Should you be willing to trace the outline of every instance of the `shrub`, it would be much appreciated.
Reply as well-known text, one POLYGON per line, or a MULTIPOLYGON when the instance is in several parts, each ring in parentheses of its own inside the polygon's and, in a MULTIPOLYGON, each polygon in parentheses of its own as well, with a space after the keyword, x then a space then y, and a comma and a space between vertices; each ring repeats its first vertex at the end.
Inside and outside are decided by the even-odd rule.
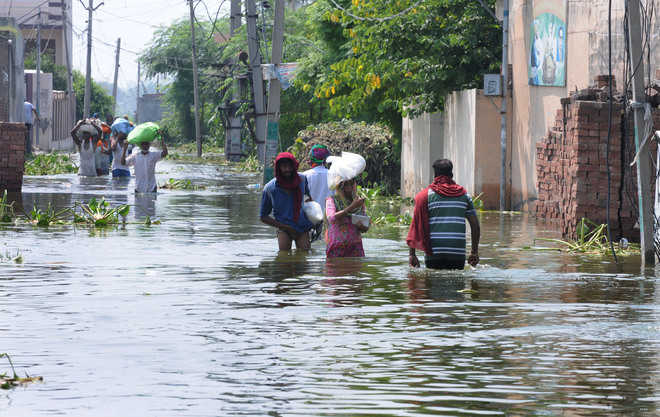
POLYGON ((307 169, 311 166, 309 159, 309 151, 314 144, 325 144, 333 155, 340 155, 342 151, 352 152, 362 155, 366 161, 366 167, 362 182, 367 187, 379 186, 391 194, 398 192, 400 183, 400 167, 399 158, 394 154, 393 135, 391 131, 384 126, 346 120, 324 123, 309 127, 298 134, 298 138, 289 149, 300 162, 300 171, 307 169))

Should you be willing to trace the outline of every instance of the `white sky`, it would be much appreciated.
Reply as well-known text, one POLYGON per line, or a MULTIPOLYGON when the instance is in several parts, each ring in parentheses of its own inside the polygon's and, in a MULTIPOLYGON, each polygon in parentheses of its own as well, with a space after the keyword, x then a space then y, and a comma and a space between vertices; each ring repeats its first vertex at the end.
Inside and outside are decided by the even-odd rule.
MULTIPOLYGON (((113 82, 117 38, 121 38, 120 67, 118 77, 118 83, 121 88, 135 88, 137 77, 137 56, 129 51, 142 52, 151 42, 154 33, 160 25, 167 26, 181 18, 189 18, 189 7, 186 0, 104 0, 104 4, 93 13, 92 42, 92 79, 99 81, 113 82)), ((87 37, 86 33, 88 13, 79 0, 73 0, 73 57, 73 66, 84 74, 86 70, 87 37)), ((214 13, 224 0, 204 0, 211 13, 214 13)), ((208 19, 205 9, 200 3, 195 12, 199 19, 208 19)), ((102 0, 94 0, 95 8, 102 0)), ((87 6, 90 0, 82 0, 87 6)))

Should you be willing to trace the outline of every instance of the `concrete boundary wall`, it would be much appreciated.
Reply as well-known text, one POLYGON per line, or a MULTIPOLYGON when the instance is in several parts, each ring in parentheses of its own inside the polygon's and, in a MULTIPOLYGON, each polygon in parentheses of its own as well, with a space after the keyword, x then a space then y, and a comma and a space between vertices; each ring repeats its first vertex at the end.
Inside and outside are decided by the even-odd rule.
MULTIPOLYGON (((500 113, 501 97, 484 96, 482 90, 472 89, 453 93, 447 96, 444 112, 424 114, 414 119, 404 118, 402 131, 401 182, 401 195, 408 197, 412 197, 433 180, 432 164, 436 159, 445 158, 452 160, 454 167, 454 180, 466 188, 471 195, 483 193, 482 198, 486 208, 494 209, 499 207, 499 190, 501 165, 500 126, 500 113)), ((510 159, 507 160, 508 178, 510 178, 510 159)))

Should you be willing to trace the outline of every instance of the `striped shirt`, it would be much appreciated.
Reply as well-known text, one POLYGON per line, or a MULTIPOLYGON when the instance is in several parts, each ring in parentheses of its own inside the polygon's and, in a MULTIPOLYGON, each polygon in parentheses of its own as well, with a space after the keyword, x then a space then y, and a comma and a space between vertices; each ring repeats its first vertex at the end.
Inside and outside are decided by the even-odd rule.
POLYGON ((433 255, 431 259, 436 257, 444 259, 453 259, 457 261, 464 260, 466 255, 466 240, 465 235, 466 231, 465 220, 467 215, 477 215, 471 199, 467 194, 457 197, 449 197, 437 194, 430 187, 428 190, 428 203, 430 234, 430 241, 433 255))

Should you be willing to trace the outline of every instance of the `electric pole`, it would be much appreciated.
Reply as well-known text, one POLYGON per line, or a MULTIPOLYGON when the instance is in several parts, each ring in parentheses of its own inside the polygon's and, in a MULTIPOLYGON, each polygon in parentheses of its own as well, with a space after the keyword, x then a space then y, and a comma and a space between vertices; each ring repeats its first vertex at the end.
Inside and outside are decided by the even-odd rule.
POLYGON ((197 147, 197 156, 201 158, 202 152, 202 148, 200 127, 199 104, 198 81, 196 49, 194 15, 193 1, 189 0, 191 33, 192 43, 192 55, 193 77, 194 108, 195 126, 195 135, 197 147))
MULTIPOLYGON (((230 107, 229 125, 226 130, 225 135, 225 151, 226 159, 231 160, 239 160, 242 155, 241 138, 242 118, 237 116, 236 113, 240 99, 240 83, 235 70, 238 63, 236 57, 232 61, 233 76, 234 80, 232 90, 232 96, 231 101, 227 107, 230 107)), ((242 23, 241 12, 241 4, 240 0, 231 0, 230 17, 230 38, 236 35, 242 23)))
POLYGON ((117 42, 116 59, 114 75, 113 86, 113 101, 112 112, 113 118, 116 110, 117 92, 118 76, 120 52, 121 38, 117 38, 117 42))
POLYGON ((89 5, 86 9, 88 12, 87 56, 86 67, 86 81, 85 86, 84 101, 83 118, 89 117, 90 109, 91 85, 91 61, 92 39, 92 15, 94 11, 104 4, 102 1, 98 6, 94 7, 93 4, 94 0, 89 0, 89 5))
POLYGON ((257 16, 255 0, 246 0, 246 9, 249 61, 249 66, 251 70, 253 99, 254 103, 255 119, 255 130, 258 159, 265 162, 265 141, 267 121, 265 111, 263 78, 261 66, 262 60, 258 45, 258 37, 256 25, 257 16))
MULTIPOLYGON (((280 94, 281 90, 280 82, 278 78, 272 78, 270 82, 267 107, 268 111, 267 117, 268 117, 266 142, 264 164, 264 176, 263 180, 264 184, 271 180, 274 175, 273 163, 278 151, 279 139, 280 94)), ((272 41, 272 63, 276 72, 279 66, 281 64, 283 52, 283 39, 285 8, 284 0, 276 0, 272 41)))
POLYGON ((39 10, 38 17, 36 55, 36 112, 39 117, 34 124, 35 128, 35 145, 39 147, 39 141, 40 137, 39 133, 40 129, 40 120, 41 116, 40 109, 40 80, 41 58, 41 10, 39 10))
POLYGON ((140 83, 141 73, 140 75, 141 69, 141 65, 138 59, 138 64, 137 85, 137 89, 136 106, 135 119, 135 123, 138 124, 139 122, 139 117, 140 97, 140 83))
POLYGON ((73 85, 71 65, 69 52, 69 48, 67 34, 67 21, 66 2, 61 0, 62 17, 63 25, 64 47, 66 56, 67 76, 67 95, 70 95, 73 90, 73 85))
POLYGON ((638 198, 641 256, 641 268, 653 266, 655 262, 652 209, 652 193, 650 185, 650 157, 639 145, 646 142, 651 132, 646 131, 644 117, 646 99, 645 95, 642 48, 642 39, 640 17, 640 0, 627 0, 628 6, 628 32, 630 48, 630 59, 633 70, 632 83, 634 121, 635 125, 635 145, 638 158, 636 167, 637 171, 637 190, 638 198))

